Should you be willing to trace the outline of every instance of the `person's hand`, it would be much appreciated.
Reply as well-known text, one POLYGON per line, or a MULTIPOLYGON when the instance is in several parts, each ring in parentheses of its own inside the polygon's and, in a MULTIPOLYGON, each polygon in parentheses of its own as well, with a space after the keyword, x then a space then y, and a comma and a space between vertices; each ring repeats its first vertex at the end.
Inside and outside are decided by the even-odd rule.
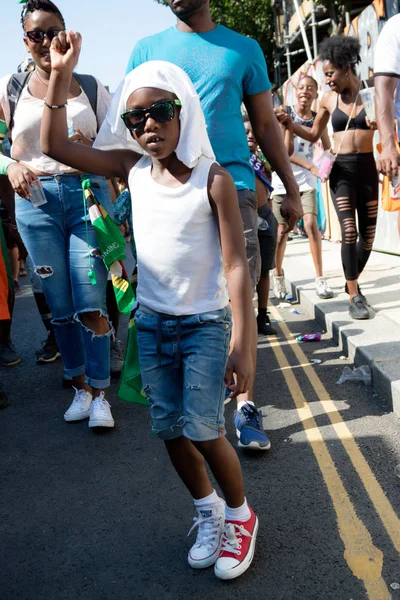
POLYGON ((309 170, 311 174, 317 178, 319 178, 319 168, 314 165, 312 165, 309 170))
POLYGON ((291 231, 299 220, 301 220, 303 214, 303 210, 301 202, 300 193, 297 186, 293 190, 289 192, 285 195, 281 205, 281 213, 282 217, 286 220, 287 226, 283 233, 287 233, 291 231))
POLYGON ((290 116, 286 111, 286 107, 282 106, 279 107, 274 109, 274 111, 275 115, 278 120, 278 122, 286 128, 291 126, 292 124, 292 120, 290 116))
POLYGON ((24 198, 28 200, 31 196, 30 190, 30 186, 36 179, 37 181, 37 176, 24 164, 15 162, 10 164, 7 169, 7 175, 10 183, 15 193, 24 198))
POLYGON ((374 131, 377 130, 377 124, 376 120, 370 119, 367 117, 365 117, 365 120, 367 125, 370 129, 374 131))
POLYGON ((62 31, 53 39, 50 48, 51 63, 52 71, 65 72, 72 72, 77 64, 78 63, 82 42, 82 37, 80 33, 75 33, 71 31, 66 32, 62 31))
POLYGON ((378 172, 384 175, 387 175, 390 181, 394 178, 398 176, 400 165, 400 155, 397 150, 396 145, 391 145, 387 146, 383 145, 382 152, 378 156, 376 163, 378 172))
POLYGON ((253 370, 253 364, 250 350, 243 351, 239 351, 233 348, 228 360, 224 379, 226 387, 231 391, 230 398, 236 397, 240 394, 247 392, 250 387, 253 370), (233 374, 236 374, 236 383, 232 383, 233 374))
POLYGON ((93 142, 94 143, 92 139, 88 138, 78 129, 74 131, 74 133, 69 136, 69 141, 70 141, 83 144, 87 146, 93 146, 93 142))

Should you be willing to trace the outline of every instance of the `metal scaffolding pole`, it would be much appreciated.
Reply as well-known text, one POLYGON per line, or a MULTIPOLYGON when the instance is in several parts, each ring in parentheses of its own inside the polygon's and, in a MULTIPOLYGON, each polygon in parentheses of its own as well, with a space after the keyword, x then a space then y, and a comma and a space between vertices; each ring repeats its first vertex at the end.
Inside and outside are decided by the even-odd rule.
POLYGON ((311 16, 312 38, 313 44, 313 48, 314 60, 316 60, 318 55, 317 38, 317 33, 316 29, 317 29, 315 14, 315 5, 313 0, 310 0, 311 16))
POLYGON ((293 0, 298 18, 304 46, 306 51, 308 61, 309 61, 310 65, 313 61, 310 48, 308 41, 306 32, 304 27, 302 15, 301 16, 298 0, 293 0))

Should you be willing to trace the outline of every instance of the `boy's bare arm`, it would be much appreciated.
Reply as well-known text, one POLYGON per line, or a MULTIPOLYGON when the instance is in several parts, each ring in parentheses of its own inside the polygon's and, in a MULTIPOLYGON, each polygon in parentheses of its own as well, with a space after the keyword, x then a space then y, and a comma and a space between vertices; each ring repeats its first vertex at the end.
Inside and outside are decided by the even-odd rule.
POLYGON ((225 380, 228 385, 231 381, 232 372, 237 373, 237 386, 233 396, 243 393, 249 389, 250 381, 253 368, 251 354, 252 327, 254 316, 252 306, 252 288, 246 254, 244 241, 242 220, 240 215, 237 192, 233 180, 226 170, 215 163, 210 172, 209 183, 209 193, 210 203, 215 213, 220 235, 222 254, 235 326, 235 336, 233 349, 229 361, 225 380))
POLYGON ((70 32, 60 32, 58 36, 54 38, 50 49, 52 66, 52 71, 44 109, 41 130, 41 143, 42 151, 55 159, 80 171, 112 177, 126 178, 130 169, 141 156, 127 150, 101 151, 82 144, 77 144, 69 140, 65 108, 48 108, 48 106, 63 106, 67 103, 73 70, 78 61, 81 45, 81 34, 70 32))

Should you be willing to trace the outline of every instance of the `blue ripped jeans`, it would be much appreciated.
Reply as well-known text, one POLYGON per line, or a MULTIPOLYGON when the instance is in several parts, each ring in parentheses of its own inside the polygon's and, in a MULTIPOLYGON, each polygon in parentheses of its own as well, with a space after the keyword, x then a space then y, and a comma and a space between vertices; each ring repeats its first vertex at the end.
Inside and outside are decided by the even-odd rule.
POLYGON ((102 389, 110 386, 110 338, 112 331, 103 335, 96 335, 82 324, 81 317, 82 313, 95 311, 107 317, 106 299, 107 271, 100 256, 91 254, 98 249, 96 237, 88 215, 85 223, 82 185, 82 178, 89 177, 94 193, 107 212, 112 215, 112 203, 105 178, 99 176, 66 174, 40 177, 48 203, 36 208, 31 202, 16 195, 16 217, 19 231, 37 272, 41 278, 42 286, 52 313, 55 334, 67 375, 75 377, 86 373, 87 385, 102 389), (87 274, 91 268, 95 271, 97 283, 93 286, 87 274))

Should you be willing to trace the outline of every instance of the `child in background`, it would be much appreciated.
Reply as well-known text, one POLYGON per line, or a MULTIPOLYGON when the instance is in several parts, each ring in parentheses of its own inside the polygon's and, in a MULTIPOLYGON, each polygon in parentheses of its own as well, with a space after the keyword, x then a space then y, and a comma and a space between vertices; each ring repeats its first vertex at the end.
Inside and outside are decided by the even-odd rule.
POLYGON ((160 60, 144 63, 127 76, 114 97, 107 119, 113 133, 100 143, 110 150, 99 150, 68 141, 65 108, 72 74, 79 58, 81 39, 79 34, 61 32, 51 43, 52 71, 43 114, 41 141, 44 152, 84 172, 101 173, 107 177, 118 177, 129 182, 138 262, 138 308, 135 315, 143 386, 149 401, 154 435, 163 440, 173 465, 194 499, 197 516, 193 528, 198 527, 197 541, 189 552, 188 562, 194 568, 204 568, 213 564, 216 577, 231 580, 246 571, 252 562, 259 520, 245 499, 242 474, 237 454, 224 435, 224 382, 236 396, 247 391, 251 381, 252 361, 250 349, 252 316, 251 287, 236 189, 230 175, 216 163, 208 137, 199 99, 189 78, 179 67, 160 60), (225 497, 226 504, 213 488, 205 466, 206 460, 225 497), (235 341, 229 357, 232 312, 235 320, 235 341), (231 384, 234 372, 237 384, 231 384))
MULTIPOLYGON (((313 165, 314 144, 294 134, 294 152, 289 152, 292 165, 292 169, 299 187, 303 209, 303 219, 304 229, 308 238, 316 275, 315 282, 317 296, 322 299, 328 299, 333 297, 333 291, 328 285, 323 274, 321 236, 318 227, 317 217, 318 211, 316 190, 317 186, 318 168, 313 165)), ((282 182, 275 172, 272 179, 273 192, 272 197, 273 212, 279 224, 276 254, 276 265, 273 275, 274 294, 277 299, 283 300, 286 295, 283 262, 287 240, 286 223, 281 215, 280 210, 286 191, 282 182)), ((306 127, 312 128, 316 115, 311 108, 318 94, 318 85, 314 78, 304 75, 299 81, 296 92, 297 104, 293 107, 286 107, 288 111, 288 122, 301 124, 306 127)), ((330 141, 326 129, 321 137, 325 149, 330 148, 330 141)))
POLYGON ((273 188, 270 183, 272 174, 269 165, 265 164, 265 158, 258 152, 257 143, 253 133, 248 115, 244 114, 243 120, 248 141, 249 149, 251 153, 250 161, 253 166, 256 176, 256 191, 259 220, 258 237, 260 246, 261 260, 261 274, 259 282, 257 286, 258 306, 257 325, 259 334, 264 335, 276 335, 276 330, 272 327, 267 309, 269 297, 270 285, 270 272, 275 266, 275 255, 277 236, 277 222, 272 212, 270 197, 273 188))

